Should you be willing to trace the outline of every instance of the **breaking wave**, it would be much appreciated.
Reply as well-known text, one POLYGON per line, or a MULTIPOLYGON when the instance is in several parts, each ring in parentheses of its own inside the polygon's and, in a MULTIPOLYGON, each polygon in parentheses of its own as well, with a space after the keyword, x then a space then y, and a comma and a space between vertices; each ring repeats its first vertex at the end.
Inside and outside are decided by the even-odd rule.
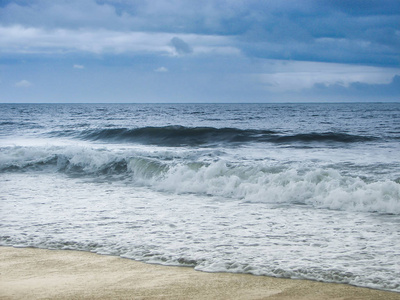
POLYGON ((31 171, 64 173, 68 175, 98 178, 102 176, 114 177, 114 180, 127 180, 128 184, 146 186, 155 190, 176 193, 189 193, 236 199, 251 202, 263 202, 281 204, 299 204, 308 205, 318 208, 400 214, 400 182, 389 180, 366 180, 358 176, 349 175, 332 168, 324 168, 320 166, 306 167, 290 164, 271 164, 261 161, 247 161, 229 162, 217 157, 210 160, 201 159, 195 155, 183 158, 160 153, 156 157, 133 151, 117 153, 100 149, 76 147, 60 148, 10 147, 2 149, 0 157, 0 172, 27 172, 31 171))

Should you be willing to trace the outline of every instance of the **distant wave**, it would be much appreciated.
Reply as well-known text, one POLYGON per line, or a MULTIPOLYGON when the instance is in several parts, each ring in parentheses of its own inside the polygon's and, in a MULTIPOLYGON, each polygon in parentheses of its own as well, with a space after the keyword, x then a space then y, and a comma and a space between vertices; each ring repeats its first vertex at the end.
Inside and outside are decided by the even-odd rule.
POLYGON ((34 122, 24 121, 20 122, 6 121, 2 121, 1 123, 0 121, 0 126, 4 126, 10 129, 16 130, 16 128, 17 126, 22 128, 31 129, 44 128, 43 126, 39 124, 34 122))
POLYGON ((376 140, 378 138, 367 136, 354 135, 343 133, 325 132, 327 133, 317 133, 299 134, 284 136, 280 136, 275 139, 276 142, 280 142, 284 143, 289 142, 334 142, 347 143, 364 142, 376 140))
POLYGON ((13 125, 19 124, 18 123, 10 121, 3 121, 5 122, 0 122, 0 126, 13 125))
POLYGON ((264 130, 228 128, 198 127, 169 126, 163 127, 147 127, 128 129, 130 128, 105 128, 85 130, 78 132, 74 130, 54 132, 51 134, 59 136, 71 136, 85 140, 110 142, 137 143, 155 145, 176 147, 183 146, 207 146, 222 144, 235 144, 268 142, 271 143, 285 143, 289 144, 296 143, 314 143, 318 142, 347 143, 365 142, 378 139, 374 137, 331 132, 318 133, 314 132, 302 134, 284 134, 270 130, 264 130))
POLYGON ((253 202, 263 202, 285 204, 303 204, 321 208, 362 211, 396 214, 400 214, 400 180, 364 180, 360 177, 342 173, 335 169, 316 166, 312 168, 304 168, 293 165, 284 164, 271 166, 261 161, 228 162, 218 158, 208 161, 199 161, 196 156, 176 158, 167 154, 158 153, 152 157, 130 151, 119 153, 76 146, 65 148, 58 147, 43 148, 15 147, 3 148, 0 152, 0 172, 57 172, 79 177, 102 176, 107 180, 128 180, 137 185, 146 186, 152 189, 174 193, 192 193, 223 197, 253 202))

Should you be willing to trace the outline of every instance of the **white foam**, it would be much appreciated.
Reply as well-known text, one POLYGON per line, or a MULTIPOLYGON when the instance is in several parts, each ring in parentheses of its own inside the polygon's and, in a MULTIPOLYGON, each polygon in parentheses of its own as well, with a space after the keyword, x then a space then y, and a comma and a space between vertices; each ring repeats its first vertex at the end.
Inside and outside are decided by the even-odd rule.
MULTIPOLYGON (((34 246, 55 249, 75 249, 122 256, 152 263, 195 266, 198 270, 214 272, 236 272, 347 283, 363 286, 399 291, 398 272, 400 232, 395 229, 399 221, 399 216, 319 209, 302 205, 273 205, 263 202, 251 203, 232 198, 211 197, 200 194, 173 194, 143 187, 132 186, 131 182, 116 181, 108 182, 98 182, 79 177, 67 177, 62 174, 10 173, 0 175, 0 200, 4 211, 0 233, 0 245, 34 246)), ((214 165, 207 174, 212 178, 221 177, 220 171, 226 167, 214 165)))
POLYGON ((194 169, 186 165, 177 165, 170 169, 160 178, 154 177, 149 180, 151 185, 159 189, 182 193, 197 193, 242 199, 246 201, 256 202, 305 204, 320 208, 324 208, 355 211, 364 211, 400 214, 400 184, 392 181, 365 182, 358 177, 341 175, 339 171, 331 169, 317 168, 310 170, 304 170, 292 167, 282 170, 275 168, 269 168, 259 163, 254 166, 230 166, 222 160, 208 165, 204 165, 198 169, 194 169))
POLYGON ((118 170, 131 178, 133 184, 147 186, 157 190, 178 193, 195 193, 243 200, 245 201, 289 204, 293 203, 310 205, 314 207, 339 210, 360 211, 400 214, 400 183, 369 173, 367 178, 361 178, 358 169, 353 174, 351 169, 334 169, 323 162, 314 161, 294 162, 270 160, 248 159, 233 157, 223 158, 218 150, 186 151, 157 150, 126 148, 108 148, 104 146, 90 147, 85 145, 16 146, 2 148, 0 155, 0 166, 2 170, 6 168, 33 168, 34 170, 46 168, 51 172, 70 172, 78 170, 82 176, 89 175, 109 174, 115 171, 115 164, 119 164, 127 170, 118 170))

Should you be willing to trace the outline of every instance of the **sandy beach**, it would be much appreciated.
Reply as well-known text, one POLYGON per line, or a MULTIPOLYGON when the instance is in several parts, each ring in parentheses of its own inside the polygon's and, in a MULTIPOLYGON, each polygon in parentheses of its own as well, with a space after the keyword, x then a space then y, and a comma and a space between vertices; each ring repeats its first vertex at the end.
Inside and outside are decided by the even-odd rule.
POLYGON ((301 280, 294 280, 239 274, 198 272, 191 268, 177 267, 170 267, 147 264, 117 257, 74 251, 59 251, 25 248, 0 247, 1 276, 0 281, 0 299, 372 299, 400 299, 400 294, 340 284, 332 284, 301 280))

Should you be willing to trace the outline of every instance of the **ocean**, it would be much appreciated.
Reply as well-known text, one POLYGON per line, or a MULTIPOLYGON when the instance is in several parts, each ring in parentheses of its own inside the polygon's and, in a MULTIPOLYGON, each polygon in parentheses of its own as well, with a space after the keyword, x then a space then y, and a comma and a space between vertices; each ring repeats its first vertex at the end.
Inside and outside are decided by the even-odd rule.
POLYGON ((316 104, 0 104, 0 245, 5 246, 79 250, 119 256, 149 263, 193 267, 197 270, 211 272, 231 272, 341 283, 400 292, 400 103, 374 103, 316 104))

